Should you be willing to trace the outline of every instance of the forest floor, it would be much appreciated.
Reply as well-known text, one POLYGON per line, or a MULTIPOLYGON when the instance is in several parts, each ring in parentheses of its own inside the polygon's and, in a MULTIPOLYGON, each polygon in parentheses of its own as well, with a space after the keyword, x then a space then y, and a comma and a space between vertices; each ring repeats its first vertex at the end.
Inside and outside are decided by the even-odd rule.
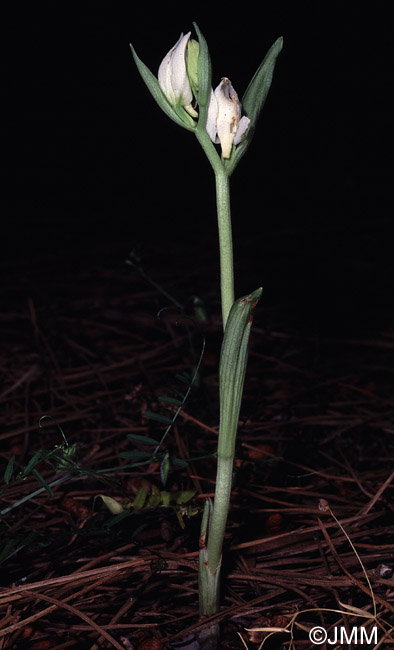
POLYGON ((364 331, 356 335, 312 334, 300 319, 291 317, 287 304, 261 301, 255 315, 234 466, 234 483, 224 549, 220 613, 208 620, 199 619, 197 572, 199 527, 205 498, 213 496, 218 425, 218 369, 221 333, 216 261, 187 266, 188 251, 168 265, 158 257, 142 262, 143 270, 120 259, 101 264, 97 260, 81 266, 37 264, 33 273, 20 266, 8 266, 8 284, 2 290, 5 308, 0 315, 1 402, 1 518, 0 649, 89 649, 110 648, 142 650, 168 648, 197 650, 196 630, 217 621, 221 630, 220 649, 259 648, 269 633, 258 628, 277 628, 263 648, 313 648, 309 632, 318 625, 326 630, 332 647, 356 647, 356 637, 347 643, 333 643, 334 634, 365 631, 364 648, 394 644, 394 399, 393 395, 394 321, 382 331, 364 331))

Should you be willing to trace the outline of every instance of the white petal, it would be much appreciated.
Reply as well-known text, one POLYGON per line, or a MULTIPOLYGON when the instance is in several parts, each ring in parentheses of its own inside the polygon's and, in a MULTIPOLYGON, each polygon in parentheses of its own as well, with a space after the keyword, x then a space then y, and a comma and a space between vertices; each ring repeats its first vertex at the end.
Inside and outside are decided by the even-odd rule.
POLYGON ((186 65, 186 49, 188 41, 191 35, 191 31, 184 36, 182 34, 180 39, 176 45, 172 57, 171 68, 172 72, 171 83, 177 101, 181 101, 182 107, 191 104, 193 97, 187 74, 186 65))
POLYGON ((218 106, 216 98, 214 93, 211 88, 210 100, 208 108, 207 116, 206 129, 210 138, 214 143, 217 142, 217 122, 218 106))
POLYGON ((237 145, 244 139, 245 135, 250 123, 250 119, 248 117, 244 116, 243 116, 239 122, 236 134, 234 138, 234 145, 237 145))
POLYGON ((186 65, 186 48, 191 32, 185 35, 181 34, 177 42, 170 50, 164 58, 158 70, 158 80, 161 88, 171 105, 179 103, 183 106, 191 104, 193 97, 187 74, 186 65))
POLYGON ((171 65, 173 54, 175 49, 183 38, 183 33, 182 33, 176 44, 171 48, 167 54, 163 59, 160 65, 158 72, 158 78, 159 84, 163 92, 172 105, 175 103, 175 99, 171 83, 171 78, 172 74, 171 65))
POLYGON ((215 90, 215 95, 218 105, 217 130, 218 135, 221 145, 223 158, 229 158, 231 154, 232 146, 237 129, 240 116, 240 109, 238 97, 228 78, 223 78, 220 84, 215 90))

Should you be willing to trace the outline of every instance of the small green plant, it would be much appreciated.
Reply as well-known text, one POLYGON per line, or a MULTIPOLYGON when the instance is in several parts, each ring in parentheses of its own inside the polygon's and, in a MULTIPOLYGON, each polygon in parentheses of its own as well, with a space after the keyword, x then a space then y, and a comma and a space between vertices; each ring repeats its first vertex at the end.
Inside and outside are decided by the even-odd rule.
POLYGON ((233 249, 230 204, 230 177, 250 144, 256 124, 269 90, 277 57, 282 49, 282 37, 276 40, 254 75, 241 101, 228 78, 223 77, 216 89, 212 90, 210 56, 206 40, 195 22, 194 25, 199 40, 191 39, 191 32, 181 36, 162 61, 156 77, 139 58, 131 44, 132 55, 144 82, 159 106, 175 123, 193 133, 202 147, 213 169, 215 177, 220 259, 221 303, 224 334, 219 368, 220 416, 215 497, 213 503, 207 500, 203 514, 200 541, 199 587, 201 616, 217 613, 219 606, 219 586, 222 549, 231 489, 231 481, 237 430, 248 354, 247 349, 254 308, 261 296, 262 288, 234 301, 233 249), (220 144, 220 154, 216 146, 220 144))

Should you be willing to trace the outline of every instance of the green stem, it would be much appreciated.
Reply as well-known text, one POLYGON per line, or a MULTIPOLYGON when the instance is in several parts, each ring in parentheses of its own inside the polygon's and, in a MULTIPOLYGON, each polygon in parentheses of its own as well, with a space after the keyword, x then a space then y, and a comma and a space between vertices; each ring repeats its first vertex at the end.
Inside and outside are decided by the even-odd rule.
POLYGON ((231 221, 230 198, 229 178, 225 171, 215 172, 217 212, 219 239, 220 259, 221 296, 222 306, 222 310, 223 330, 224 330, 230 310, 234 301, 234 281, 233 258, 232 229, 231 221))
MULTIPOLYGON (((260 290, 234 303, 234 278, 229 176, 223 163, 207 134, 205 127, 199 125, 196 130, 196 135, 210 162, 215 174, 220 260, 221 300, 224 336, 219 373, 220 377, 220 425, 218 445, 218 458, 214 504, 205 507, 200 539, 199 574, 200 613, 205 616, 215 614, 219 609, 219 596, 222 550, 231 492, 235 443, 246 364, 251 312, 262 291, 260 290)), ((217 631, 212 629, 208 635, 213 638, 217 631)))
POLYGON ((205 128, 199 125, 196 129, 195 133, 198 140, 203 149, 206 154, 215 174, 217 215, 219 239, 220 266, 221 295, 223 330, 224 330, 230 310, 234 301, 234 280, 233 257, 232 230, 231 220, 230 197, 229 176, 224 166, 222 161, 208 135, 205 128))

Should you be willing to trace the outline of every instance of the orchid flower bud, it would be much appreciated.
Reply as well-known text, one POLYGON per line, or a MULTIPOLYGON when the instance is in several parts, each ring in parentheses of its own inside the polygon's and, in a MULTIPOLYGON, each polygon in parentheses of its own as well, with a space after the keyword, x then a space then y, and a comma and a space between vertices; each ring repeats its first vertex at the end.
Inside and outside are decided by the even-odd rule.
POLYGON ((245 116, 241 117, 241 103, 238 98, 237 94, 228 78, 223 78, 215 91, 211 91, 211 95, 207 118, 206 129, 211 140, 217 144, 221 144, 223 158, 230 158, 233 144, 236 145, 240 143, 244 137, 250 122, 249 118, 245 116))
POLYGON ((193 108, 191 104, 193 97, 186 66, 186 49, 191 33, 190 32, 183 36, 183 32, 175 45, 167 54, 164 58, 159 68, 158 75, 158 81, 161 89, 170 104, 175 107, 180 106, 184 108, 192 117, 197 117, 198 113, 193 108))

